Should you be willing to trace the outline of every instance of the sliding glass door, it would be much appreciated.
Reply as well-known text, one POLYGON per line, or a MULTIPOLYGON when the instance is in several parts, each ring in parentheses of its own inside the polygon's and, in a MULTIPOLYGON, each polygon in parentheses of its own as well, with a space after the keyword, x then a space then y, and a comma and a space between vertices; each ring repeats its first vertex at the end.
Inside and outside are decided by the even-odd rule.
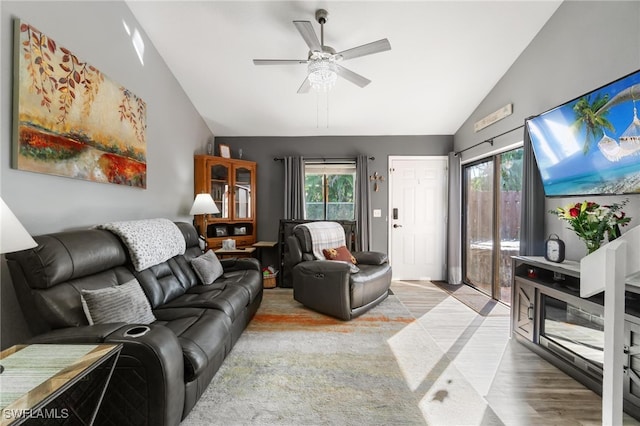
POLYGON ((466 211, 464 224, 465 230, 465 282, 491 295, 493 284, 493 270, 492 266, 493 260, 493 201, 494 197, 493 190, 493 161, 489 160, 476 163, 465 167, 464 179, 465 183, 465 201, 464 205, 466 211))
POLYGON ((511 264, 511 256, 518 254, 519 248, 520 214, 520 200, 522 185, 522 148, 518 148, 464 166, 464 218, 463 222, 464 232, 464 265, 463 270, 465 283, 470 285, 498 300, 510 304, 512 271, 511 264))

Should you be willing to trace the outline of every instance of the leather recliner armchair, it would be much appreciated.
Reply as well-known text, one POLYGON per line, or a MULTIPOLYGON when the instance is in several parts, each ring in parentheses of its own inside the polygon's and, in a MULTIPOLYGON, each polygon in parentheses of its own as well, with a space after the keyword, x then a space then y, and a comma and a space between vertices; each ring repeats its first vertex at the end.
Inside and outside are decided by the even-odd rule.
POLYGON ((288 252, 285 267, 292 268, 294 299, 314 310, 344 320, 350 320, 364 313, 384 300, 388 295, 391 282, 391 268, 386 254, 377 252, 355 252, 351 254, 356 258, 358 272, 352 272, 352 266, 345 262, 329 260, 318 260, 314 254, 312 236, 305 224, 295 227, 291 236, 287 238, 288 252))

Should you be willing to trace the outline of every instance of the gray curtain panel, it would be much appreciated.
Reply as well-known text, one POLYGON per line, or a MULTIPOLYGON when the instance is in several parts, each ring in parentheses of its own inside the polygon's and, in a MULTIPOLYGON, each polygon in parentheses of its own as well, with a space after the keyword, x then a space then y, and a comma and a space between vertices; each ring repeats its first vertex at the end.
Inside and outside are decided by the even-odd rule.
POLYGON ((461 157, 453 152, 450 152, 448 156, 448 166, 449 170, 448 179, 448 218, 447 241, 447 278, 449 284, 462 284, 462 256, 461 251, 462 247, 461 220, 461 157))
POLYGON ((283 219, 304 219, 305 194, 304 191, 304 159, 301 157, 290 157, 284 157, 284 208, 283 219))
POLYGON ((523 184, 521 202, 520 255, 531 256, 541 256, 544 252, 545 228, 545 217, 546 211, 544 190, 538 168, 535 159, 527 126, 525 125, 523 144, 523 184))
POLYGON ((369 177, 368 156, 364 155, 358 155, 356 159, 356 180, 357 184, 356 193, 356 212, 355 217, 357 225, 357 233, 358 237, 356 243, 356 249, 359 251, 370 251, 370 241, 372 230, 371 221, 369 216, 371 209, 369 177))

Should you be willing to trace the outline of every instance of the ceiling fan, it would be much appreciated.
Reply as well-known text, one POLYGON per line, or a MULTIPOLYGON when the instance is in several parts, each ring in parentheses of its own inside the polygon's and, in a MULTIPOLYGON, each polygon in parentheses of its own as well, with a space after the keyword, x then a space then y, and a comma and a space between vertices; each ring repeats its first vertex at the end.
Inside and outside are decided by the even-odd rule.
POLYGON ((296 93, 308 93, 311 88, 320 91, 328 91, 335 83, 339 76, 361 87, 366 86, 372 81, 342 66, 339 62, 392 49, 387 38, 383 39, 336 53, 332 47, 324 45, 324 25, 327 21, 328 13, 325 9, 318 9, 315 14, 316 21, 320 24, 321 36, 319 41, 310 21, 292 21, 310 49, 307 59, 294 60, 278 59, 254 59, 253 64, 258 65, 273 65, 308 64, 308 74, 296 93))

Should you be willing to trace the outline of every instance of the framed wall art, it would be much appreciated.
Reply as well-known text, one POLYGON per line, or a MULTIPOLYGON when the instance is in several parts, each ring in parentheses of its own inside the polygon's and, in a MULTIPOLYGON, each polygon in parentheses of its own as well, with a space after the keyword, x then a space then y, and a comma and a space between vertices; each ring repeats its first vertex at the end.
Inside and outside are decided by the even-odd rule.
POLYGON ((67 48, 58 45, 55 40, 24 21, 16 19, 14 31, 14 110, 12 164, 16 169, 105 183, 111 183, 146 188, 146 103, 131 91, 111 80, 94 66, 84 61, 67 48))
POLYGON ((231 158, 230 149, 230 148, 228 145, 224 144, 219 144, 220 156, 224 158, 231 158))

